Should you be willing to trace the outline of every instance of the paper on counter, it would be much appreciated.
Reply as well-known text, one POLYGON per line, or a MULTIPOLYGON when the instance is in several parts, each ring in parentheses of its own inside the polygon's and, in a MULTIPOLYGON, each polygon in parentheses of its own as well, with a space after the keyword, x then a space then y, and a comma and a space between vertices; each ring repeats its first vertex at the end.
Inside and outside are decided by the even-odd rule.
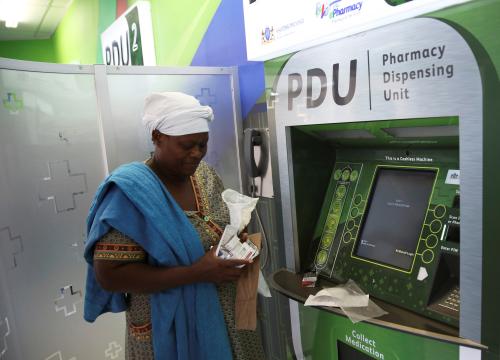
POLYGON ((364 307, 368 306, 369 300, 369 295, 361 295, 349 292, 347 289, 340 287, 335 287, 333 288, 327 288, 320 291, 315 295, 310 295, 306 301, 304 306, 321 306, 344 307, 364 307))
POLYGON ((364 293, 354 281, 349 279, 345 284, 332 288, 323 289, 314 296, 309 296, 305 303, 306 306, 331 306, 340 307, 346 316, 354 323, 378 317, 379 317, 388 313, 377 305, 373 301, 369 299, 369 295, 364 293))

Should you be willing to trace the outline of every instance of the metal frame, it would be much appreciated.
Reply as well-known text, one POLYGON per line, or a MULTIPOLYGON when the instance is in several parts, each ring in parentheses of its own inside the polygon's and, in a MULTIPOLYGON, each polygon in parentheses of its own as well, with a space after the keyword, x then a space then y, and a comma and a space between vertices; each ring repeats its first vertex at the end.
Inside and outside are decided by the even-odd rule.
MULTIPOLYGON (((31 73, 43 73, 59 75, 74 74, 86 75, 90 81, 94 80, 97 116, 99 131, 99 142, 102 152, 102 167, 108 174, 108 159, 109 151, 113 151, 114 143, 106 138, 106 127, 110 125, 110 121, 103 121, 111 118, 110 97, 108 83, 109 75, 115 75, 132 76, 139 75, 224 75, 224 93, 226 86, 230 86, 229 92, 231 97, 228 101, 232 103, 232 119, 234 126, 235 145, 237 150, 237 165, 239 169, 230 169, 237 173, 237 180, 241 191, 243 190, 241 169, 242 163, 242 125, 238 72, 236 67, 123 67, 113 67, 101 65, 71 65, 55 64, 7 59, 0 58, 0 73, 3 69, 7 72, 15 71, 31 73), (230 82, 225 82, 228 75, 230 82)), ((9 351, 15 356, 20 356, 20 344, 16 337, 11 336, 16 333, 16 323, 10 306, 12 302, 8 301, 6 305, 8 312, 4 315, 8 317, 10 332, 9 342, 10 340, 9 351)), ((0 282, 0 287, 7 299, 11 296, 9 292, 5 292, 7 285, 2 271, 0 278, 4 280, 0 282)), ((0 352, 2 349, 2 339, 0 339, 0 352)), ((49 79, 47 86, 52 86, 49 79)), ((0 318, 0 322, 5 320, 0 318)))
POLYGON ((214 67, 192 66, 175 67, 163 66, 117 66, 95 65, 93 66, 105 68, 107 74, 111 75, 116 74, 143 75, 191 75, 195 74, 200 75, 235 75, 235 68, 231 67, 214 67))
MULTIPOLYGON (((94 65, 97 97, 100 101, 99 106, 100 112, 100 116, 104 118, 110 118, 111 116, 108 81, 108 75, 209 75, 226 75, 230 76, 231 82, 231 87, 232 101, 234 105, 233 110, 233 120, 235 132, 237 151, 239 155, 237 158, 238 167, 241 169, 242 159, 242 124, 239 93, 239 82, 237 68, 233 67, 176 67, 154 66, 116 66, 94 65)), ((111 122, 107 121, 105 122, 101 119, 100 124, 105 158, 107 159, 106 154, 112 154, 116 152, 115 145, 113 138, 105 134, 112 134, 111 122)), ((241 171, 238 174, 239 191, 243 191, 241 171)), ((108 173, 109 167, 109 161, 105 165, 108 173)))
POLYGON ((94 74, 94 66, 90 65, 80 65, 62 64, 58 64, 39 62, 19 60, 10 59, 6 58, 0 58, 0 69, 37 72, 48 73, 78 74, 94 74))
MULTIPOLYGON (((105 135, 110 131, 110 123, 102 120, 111 117, 110 101, 108 83, 108 75, 226 75, 230 76, 233 107, 233 118, 238 156, 237 161, 239 169, 241 169, 243 156, 242 151, 242 124, 241 109, 239 93, 239 81, 237 67, 192 67, 188 66, 182 67, 152 66, 122 66, 88 65, 57 64, 0 58, 0 69, 48 73, 71 74, 89 74, 94 75, 99 114, 99 124, 101 145, 103 150, 103 157, 104 161, 103 166, 107 174, 109 171, 108 154, 116 150, 114 142, 110 137, 105 135)), ((243 183, 241 171, 238 174, 239 191, 243 191, 243 183)))
MULTIPOLYGON (((60 75, 74 74, 89 75, 94 76, 94 67, 90 65, 68 65, 47 63, 0 58, 0 71, 3 70, 24 72, 52 74, 62 74, 60 75)), ((9 309, 9 320, 10 332, 9 341, 11 345, 9 347, 10 355, 15 356, 12 358, 21 358, 22 352, 21 343, 15 335, 18 331, 17 321, 15 318, 13 310, 9 309)), ((7 282, 3 272, 1 273, 0 278, 4 280, 1 282, 7 284, 7 282)), ((5 294, 8 299, 10 297, 8 289, 1 289, 5 294)), ((0 339, 0 348, 2 347, 4 339, 0 339)), ((10 309, 10 303, 6 306, 10 309)), ((8 352, 6 356, 10 356, 8 352)))

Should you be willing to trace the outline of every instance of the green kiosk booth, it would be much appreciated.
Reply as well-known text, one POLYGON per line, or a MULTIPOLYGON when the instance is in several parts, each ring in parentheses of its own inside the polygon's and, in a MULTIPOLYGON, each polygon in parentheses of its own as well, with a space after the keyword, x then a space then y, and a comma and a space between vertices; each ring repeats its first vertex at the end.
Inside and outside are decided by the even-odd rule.
POLYGON ((273 139, 271 150, 277 168, 275 187, 279 188, 286 268, 273 273, 271 285, 290 299, 290 316, 294 353, 297 358, 346 360, 383 359, 419 360, 424 359, 455 360, 500 359, 500 295, 498 278, 500 242, 499 200, 500 166, 500 88, 498 74, 500 66, 500 1, 476 1, 355 35, 266 62, 267 100, 269 122, 273 139), (350 278, 387 314, 355 324, 338 308, 303 306, 307 297, 323 288, 346 283, 350 278), (318 280, 315 288, 301 287, 301 280, 305 272, 316 272, 318 280))

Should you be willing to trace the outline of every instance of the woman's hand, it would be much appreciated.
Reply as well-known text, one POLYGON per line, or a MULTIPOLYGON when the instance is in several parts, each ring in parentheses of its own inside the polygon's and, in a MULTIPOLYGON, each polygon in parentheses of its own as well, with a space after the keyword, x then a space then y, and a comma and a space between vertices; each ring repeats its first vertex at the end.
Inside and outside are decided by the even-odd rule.
MULTIPOLYGON (((247 228, 246 228, 238 235, 241 243, 245 243, 248 239, 248 233, 246 231, 247 228)), ((253 259, 257 258, 260 254, 259 252, 259 254, 253 257, 252 259, 253 259)))
POLYGON ((247 260, 227 259, 221 259, 216 256, 216 247, 212 247, 202 258, 192 265, 199 275, 200 281, 219 283, 234 281, 238 279, 244 270, 244 268, 237 268, 237 266, 250 264, 252 261, 247 260))
POLYGON ((241 243, 243 243, 247 241, 248 237, 248 233, 246 232, 241 232, 238 236, 240 240, 241 243))

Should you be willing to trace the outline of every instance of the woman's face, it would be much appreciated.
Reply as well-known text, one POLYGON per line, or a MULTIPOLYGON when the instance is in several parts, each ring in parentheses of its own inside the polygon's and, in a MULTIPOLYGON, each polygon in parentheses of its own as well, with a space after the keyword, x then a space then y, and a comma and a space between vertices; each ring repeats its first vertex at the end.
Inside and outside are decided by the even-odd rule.
POLYGON ((155 160, 162 170, 171 175, 183 177, 187 177, 194 174, 200 162, 207 152, 207 144, 209 137, 208 132, 177 136, 165 135, 156 130, 152 134, 153 143, 155 144, 155 160))

